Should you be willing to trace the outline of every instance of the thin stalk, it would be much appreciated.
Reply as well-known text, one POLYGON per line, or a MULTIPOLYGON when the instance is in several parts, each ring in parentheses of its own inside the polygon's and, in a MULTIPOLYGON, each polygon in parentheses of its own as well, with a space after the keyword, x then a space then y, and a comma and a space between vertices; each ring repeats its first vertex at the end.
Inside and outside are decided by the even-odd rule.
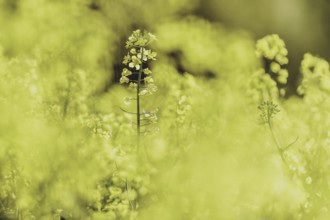
POLYGON ((275 143, 276 147, 281 158, 281 159, 287 168, 289 168, 289 166, 286 160, 285 161, 284 153, 285 149, 284 151, 282 147, 281 148, 281 144, 280 142, 275 134, 272 124, 271 117, 271 113, 269 109, 267 111, 267 119, 268 117, 267 123, 273 139, 275 143))
POLYGON ((141 65, 140 69, 138 73, 137 91, 137 98, 136 96, 137 104, 137 130, 138 146, 140 145, 140 129, 141 125, 140 114, 140 97, 139 93, 140 93, 141 82, 143 67, 143 54, 144 50, 143 47, 140 47, 141 53, 141 65))
POLYGON ((268 126, 271 133, 273 139, 275 143, 277 149, 283 162, 286 164, 286 161, 284 156, 284 152, 278 139, 275 134, 270 120, 268 122, 268 126))

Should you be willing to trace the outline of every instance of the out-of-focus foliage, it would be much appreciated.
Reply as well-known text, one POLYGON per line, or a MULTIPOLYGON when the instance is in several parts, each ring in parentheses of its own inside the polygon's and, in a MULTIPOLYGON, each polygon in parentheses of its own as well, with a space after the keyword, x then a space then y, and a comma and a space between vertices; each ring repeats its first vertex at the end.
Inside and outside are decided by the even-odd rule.
MULTIPOLYGON (((238 219, 257 219, 324 220, 329 219, 330 142, 329 63, 323 58, 307 53, 301 61, 300 73, 302 79, 298 88, 299 96, 286 96, 288 73, 288 45, 277 35, 270 35, 256 41, 249 32, 227 28, 221 23, 210 22, 191 14, 200 1, 176 0, 159 1, 143 0, 83 0, 60 1, 42 0, 0 0, 0 219, 121 219, 125 220, 238 219), (124 105, 128 112, 133 112, 136 107, 124 85, 120 85, 120 75, 127 77, 130 73, 121 62, 125 52, 125 40, 136 27, 149 30, 158 37, 150 50, 157 51, 157 62, 147 64, 158 87, 157 94, 141 99, 143 109, 158 109, 157 129, 153 129, 143 135, 138 151, 135 127, 135 115, 123 113, 120 109, 124 105)), ((139 62, 132 56, 127 62, 128 66, 137 70, 139 62)))
POLYGON ((220 74, 224 77, 230 77, 230 72, 248 68, 256 64, 253 52, 253 48, 254 44, 248 34, 243 32, 227 32, 226 29, 219 24, 212 24, 204 20, 193 17, 189 17, 179 21, 175 20, 166 22, 157 27, 158 45, 159 49, 161 52, 170 54, 177 66, 182 71, 192 72, 194 74, 203 74, 209 77, 216 76, 220 74), (221 49, 222 53, 218 53, 221 49))
POLYGON ((290 76, 288 79, 288 94, 296 94, 296 87, 301 76, 297 70, 303 57, 304 53, 308 52, 323 57, 328 60, 330 59, 330 48, 328 43, 330 36, 330 28, 329 24, 330 16, 330 2, 327 0, 291 0, 293 1, 279 0, 266 1, 262 0, 252 0, 248 1, 242 0, 202 0, 198 9, 198 13, 212 21, 220 21, 229 27, 240 28, 251 31, 259 38, 269 34, 276 33, 280 35, 285 41, 290 52, 289 55, 290 62, 287 67, 290 72, 290 76))
POLYGON ((328 23, 329 17, 330 3, 326 0, 293 0, 289 2, 284 0, 275 0, 271 1, 257 0, 246 1, 242 0, 234 0, 230 1, 224 0, 206 0, 201 2, 201 6, 200 13, 214 21, 221 21, 225 23, 229 26, 240 27, 251 31, 257 34, 257 36, 262 36, 269 33, 277 33, 281 35, 289 45, 290 55, 290 59, 296 64, 298 64, 303 54, 307 50, 325 56, 329 59, 330 55, 328 42, 330 31, 328 23))
POLYGON ((279 96, 284 96, 286 91, 283 87, 287 82, 288 75, 288 71, 283 67, 289 62, 287 57, 288 53, 284 42, 278 35, 274 34, 265 37, 257 41, 256 46, 256 55, 260 58, 262 58, 264 63, 264 67, 259 69, 251 76, 249 93, 253 101, 260 102, 267 100, 268 102, 269 100, 278 99, 279 96))

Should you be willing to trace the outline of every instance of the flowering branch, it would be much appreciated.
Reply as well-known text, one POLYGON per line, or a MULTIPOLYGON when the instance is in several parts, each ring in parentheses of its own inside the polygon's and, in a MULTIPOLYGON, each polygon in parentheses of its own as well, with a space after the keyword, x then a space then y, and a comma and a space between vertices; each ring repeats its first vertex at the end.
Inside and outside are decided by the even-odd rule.
POLYGON ((124 58, 123 63, 127 67, 123 69, 121 78, 120 79, 120 83, 123 84, 127 83, 130 87, 136 91, 136 98, 129 97, 128 100, 136 100, 136 113, 129 112, 121 108, 124 112, 132 114, 136 114, 136 120, 138 143, 141 131, 141 116, 146 113, 141 113, 141 97, 148 94, 150 95, 157 91, 157 87, 154 85, 154 81, 152 77, 152 71, 147 67, 147 62, 152 60, 156 60, 157 53, 145 48, 157 38, 150 33, 146 32, 142 32, 141 30, 135 30, 126 43, 126 48, 130 50, 124 58))

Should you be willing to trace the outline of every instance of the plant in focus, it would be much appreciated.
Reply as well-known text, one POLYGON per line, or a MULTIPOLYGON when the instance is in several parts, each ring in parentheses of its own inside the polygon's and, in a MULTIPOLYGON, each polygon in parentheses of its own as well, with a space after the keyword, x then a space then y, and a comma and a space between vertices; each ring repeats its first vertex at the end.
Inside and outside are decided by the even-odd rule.
POLYGON ((120 81, 121 84, 128 84, 129 88, 133 89, 135 92, 135 97, 125 97, 125 102, 128 103, 132 101, 136 101, 136 112, 129 112, 123 109, 121 109, 127 113, 136 114, 136 124, 138 140, 141 133, 141 127, 151 124, 155 123, 157 120, 157 110, 151 111, 147 111, 142 108, 141 101, 141 97, 151 95, 157 91, 157 87, 154 83, 154 80, 152 76, 152 72, 149 68, 149 61, 156 60, 157 53, 147 48, 156 38, 154 35, 146 31, 136 30, 128 39, 126 43, 126 49, 130 50, 124 58, 123 63, 126 67, 122 71, 120 81))

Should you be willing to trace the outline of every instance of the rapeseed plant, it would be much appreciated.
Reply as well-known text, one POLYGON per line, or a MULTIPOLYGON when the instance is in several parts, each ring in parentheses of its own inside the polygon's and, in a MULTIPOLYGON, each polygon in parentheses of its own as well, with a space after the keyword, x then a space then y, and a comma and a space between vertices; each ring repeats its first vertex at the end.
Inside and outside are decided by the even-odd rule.
MULTIPOLYGON (((129 51, 125 57, 124 56, 123 64, 127 66, 130 69, 124 68, 121 75, 120 82, 122 84, 129 84, 129 87, 133 89, 136 93, 135 97, 125 97, 126 102, 134 100, 136 101, 136 112, 131 113, 136 115, 136 126, 137 130, 138 144, 141 132, 141 127, 157 122, 157 110, 150 111, 142 110, 141 103, 141 97, 154 94, 157 90, 157 87, 154 83, 152 72, 149 68, 147 62, 150 61, 156 60, 157 53, 147 48, 152 42, 156 40, 156 37, 152 34, 145 31, 143 32, 139 29, 134 31, 132 35, 128 39, 125 46, 129 51)), ((126 111, 122 110, 128 113, 130 113, 126 111)))

